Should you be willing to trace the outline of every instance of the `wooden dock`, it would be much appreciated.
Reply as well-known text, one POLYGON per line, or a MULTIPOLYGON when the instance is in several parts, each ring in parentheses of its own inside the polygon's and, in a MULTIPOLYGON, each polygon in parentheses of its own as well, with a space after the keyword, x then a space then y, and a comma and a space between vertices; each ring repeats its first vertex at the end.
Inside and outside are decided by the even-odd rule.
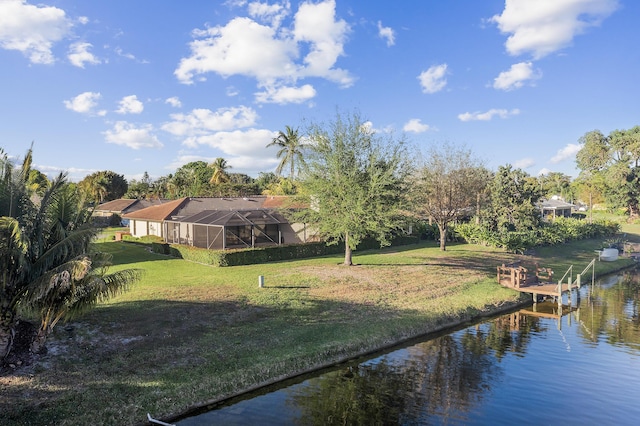
POLYGON ((548 268, 542 268, 537 265, 533 268, 526 268, 518 262, 497 267, 497 278, 499 283, 504 286, 523 293, 531 294, 533 299, 534 304, 537 304, 539 296, 549 296, 557 298, 558 305, 562 305, 562 297, 565 293, 569 295, 569 304, 572 304, 572 290, 581 288, 582 282, 582 276, 590 269, 592 270, 591 279, 592 284, 595 279, 595 274, 594 267, 596 259, 593 259, 581 274, 577 274, 575 281, 573 277, 573 265, 568 268, 567 272, 556 282, 553 281, 553 271, 548 268))

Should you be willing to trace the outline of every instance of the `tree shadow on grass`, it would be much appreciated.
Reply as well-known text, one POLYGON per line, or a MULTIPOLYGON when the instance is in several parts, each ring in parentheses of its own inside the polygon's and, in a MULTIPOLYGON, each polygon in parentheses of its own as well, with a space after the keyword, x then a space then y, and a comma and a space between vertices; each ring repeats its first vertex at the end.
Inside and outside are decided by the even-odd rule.
MULTIPOLYGON (((54 424, 71 417, 79 424, 89 424, 91 417, 101 419, 113 417, 112 424, 130 424, 142 421, 148 411, 160 417, 164 414, 178 412, 184 407, 216 397, 224 389, 237 391, 237 383, 220 383, 218 377, 233 377, 236 368, 238 377, 257 363, 273 362, 274 367, 254 377, 245 378, 255 385, 283 374, 280 359, 289 357, 292 349, 300 346, 319 345, 318 358, 348 355, 348 346, 359 346, 353 342, 377 324, 402 317, 416 321, 422 313, 396 310, 365 303, 346 303, 337 301, 312 299, 301 293, 301 301, 292 300, 282 306, 257 305, 241 299, 206 302, 158 300, 126 302, 102 306, 66 326, 57 327, 48 342, 49 352, 32 365, 3 378, 1 405, 4 416, 14 424, 28 424, 33 418, 28 414, 36 410, 43 423, 54 424), (18 377, 26 378, 21 385, 18 377)), ((389 335, 379 342, 389 342, 389 335)))

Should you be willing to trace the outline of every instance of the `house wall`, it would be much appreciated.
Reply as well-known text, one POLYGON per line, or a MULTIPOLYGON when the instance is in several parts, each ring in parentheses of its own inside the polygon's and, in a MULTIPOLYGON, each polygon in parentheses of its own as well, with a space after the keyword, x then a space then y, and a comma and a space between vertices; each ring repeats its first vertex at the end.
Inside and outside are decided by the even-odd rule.
POLYGON ((165 228, 165 241, 171 243, 178 244, 193 245, 193 239, 192 224, 187 223, 167 222, 164 224, 165 228))
POLYGON ((153 221, 142 220, 138 219, 130 219, 129 227, 131 235, 138 238, 143 237, 148 235, 152 235, 162 237, 163 235, 163 230, 162 223, 153 221))
POLYGON ((302 223, 286 223, 281 225, 281 231, 284 244, 293 244, 311 242, 319 241, 319 238, 317 236, 317 231, 310 227, 306 224, 302 223))

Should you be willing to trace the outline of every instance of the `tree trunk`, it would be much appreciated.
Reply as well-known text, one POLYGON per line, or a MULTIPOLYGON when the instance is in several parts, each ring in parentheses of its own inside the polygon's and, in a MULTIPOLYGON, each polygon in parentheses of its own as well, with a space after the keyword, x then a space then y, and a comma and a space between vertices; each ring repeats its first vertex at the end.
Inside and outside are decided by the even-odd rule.
POLYGON ((9 312, 0 312, 0 360, 5 358, 10 352, 12 347, 15 335, 15 320, 13 315, 9 312))
POLYGON ((440 231, 440 250, 442 251, 446 251, 446 242, 447 226, 438 224, 438 227, 440 231))
POLYGON ((41 326, 37 332, 32 341, 30 345, 30 349, 32 353, 39 353, 44 350, 46 340, 51 331, 44 330, 41 326))
POLYGON ((352 250, 349 244, 349 235, 347 232, 345 235, 345 255, 344 262, 343 264, 347 266, 352 266, 352 250))

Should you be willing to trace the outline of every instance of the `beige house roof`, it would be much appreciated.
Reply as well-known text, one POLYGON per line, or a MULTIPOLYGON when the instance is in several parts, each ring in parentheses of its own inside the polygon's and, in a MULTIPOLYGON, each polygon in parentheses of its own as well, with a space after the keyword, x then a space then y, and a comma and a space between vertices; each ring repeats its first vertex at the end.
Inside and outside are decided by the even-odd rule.
POLYGON ((123 212, 127 210, 131 206, 137 203, 139 201, 136 199, 118 199, 107 202, 101 204, 96 207, 96 211, 111 212, 123 212))
POLYGON ((113 213, 124 214, 156 205, 159 205, 167 202, 169 200, 157 199, 149 200, 127 199, 117 199, 100 204, 96 207, 95 212, 113 213))
POLYGON ((189 198, 182 198, 177 200, 169 201, 160 205, 145 208, 123 215, 123 218, 130 219, 138 219, 156 221, 162 221, 171 217, 171 215, 185 203, 189 198))

